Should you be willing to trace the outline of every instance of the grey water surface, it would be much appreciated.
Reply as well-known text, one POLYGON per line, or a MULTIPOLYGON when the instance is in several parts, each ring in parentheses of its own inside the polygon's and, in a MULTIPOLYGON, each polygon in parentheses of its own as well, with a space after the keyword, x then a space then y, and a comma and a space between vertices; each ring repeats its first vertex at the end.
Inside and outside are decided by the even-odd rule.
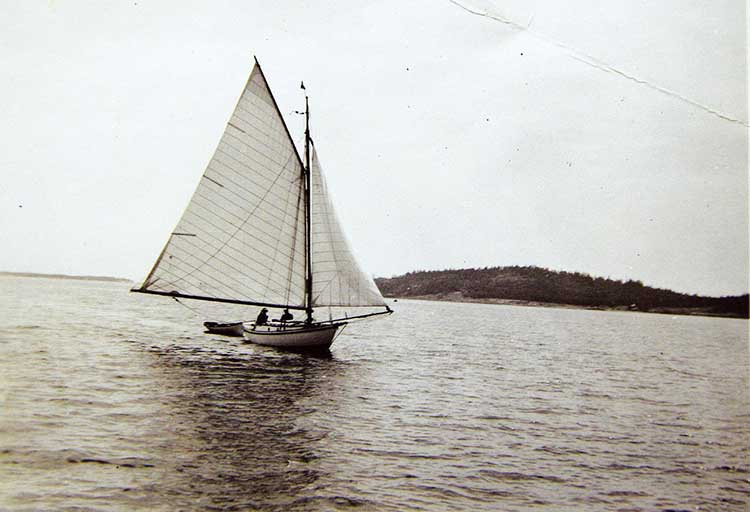
POLYGON ((288 354, 201 332, 201 317, 167 299, 127 293, 127 283, 1 277, 0 282, 0 510, 643 510, 747 510, 750 499, 750 400, 748 393, 748 324, 745 320, 399 300, 391 317, 348 326, 327 358, 288 354))

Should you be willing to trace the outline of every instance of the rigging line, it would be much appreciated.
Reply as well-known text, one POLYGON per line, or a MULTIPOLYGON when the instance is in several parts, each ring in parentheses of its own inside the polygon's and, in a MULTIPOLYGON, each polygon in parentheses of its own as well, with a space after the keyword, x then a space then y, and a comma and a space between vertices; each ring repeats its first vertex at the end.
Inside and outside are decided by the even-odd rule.
MULTIPOLYGON (((217 204, 205 195, 205 192, 202 187, 197 190, 195 195, 198 199, 202 199, 204 201, 194 201, 195 205, 206 210, 210 213, 214 213, 213 209, 204 205, 203 202, 208 202, 213 207, 217 207, 238 218, 239 219, 243 219, 243 215, 239 215, 236 213, 232 212, 217 204)), ((280 229, 283 229, 284 221, 283 219, 266 210, 270 216, 281 224, 280 229)), ((239 207, 244 215, 248 215, 248 211, 241 207, 236 203, 232 201, 228 201, 228 203, 239 207)), ((186 215, 188 216, 192 215, 200 216, 190 210, 186 210, 186 215)), ((217 227, 215 223, 208 222, 215 227, 217 227)), ((217 193, 218 197, 226 198, 219 194, 217 193)), ((209 221, 205 218, 201 217, 202 220, 209 221)), ((260 204, 255 206, 256 210, 260 205, 260 204)), ((268 206, 267 202, 264 206, 268 206)), ((277 207, 280 211, 284 211, 277 207)))
MULTIPOLYGON (((233 292, 242 295, 247 292, 234 289, 232 287, 210 273, 206 273, 206 268, 213 269, 220 277, 226 277, 227 272, 223 269, 217 268, 207 261, 202 263, 200 267, 193 265, 187 260, 179 256, 177 252, 169 255, 193 269, 190 273, 180 275, 174 272, 169 272, 176 278, 172 284, 182 281, 187 284, 191 284, 187 277, 192 277, 197 272, 233 292)), ((241 269, 234 266, 227 260, 219 260, 220 263, 237 275, 250 277, 255 282, 261 282, 264 275, 261 271, 245 265, 245 263, 236 259, 225 253, 225 255, 244 267, 241 269), (252 271, 260 277, 256 278, 248 273, 252 271)), ((274 280, 274 285, 279 288, 272 288, 260 291, 259 294, 267 293, 268 291, 275 292, 279 289, 283 289, 283 284, 274 280)), ((250 258, 250 261, 264 268, 271 273, 272 268, 260 261, 250 258)), ((185 242, 195 249, 208 253, 203 247, 195 245, 191 241, 187 240, 185 242)), ((254 294, 257 291, 251 286, 251 290, 254 294)), ((193 255, 192 253, 188 252, 188 256, 193 255)))
POLYGON ((331 342, 331 343, 335 342, 337 338, 341 335, 347 326, 347 324, 344 324, 335 335, 331 342))
POLYGON ((254 189, 260 187, 263 183, 274 180, 277 170, 284 165, 276 164, 273 170, 254 159, 247 153, 241 154, 242 160, 219 146, 207 168, 227 178, 232 178, 232 176, 221 169, 215 169, 212 165, 220 165, 238 176, 241 181, 245 184, 250 185, 251 188, 244 188, 245 192, 257 196, 254 189), (247 175, 248 171, 252 171, 253 175, 247 175), (237 165, 239 169, 234 166, 237 165))
MULTIPOLYGON (((173 287, 180 281, 187 287, 194 287, 202 291, 207 295, 212 296, 217 292, 222 294, 226 293, 220 289, 223 288, 229 292, 228 295, 236 294, 242 296, 250 292, 254 294, 262 295, 270 291, 275 293, 277 289, 264 290, 257 290, 250 282, 247 290, 242 290, 234 289, 233 286, 222 281, 221 277, 226 277, 226 269, 227 267, 236 273, 241 274, 239 270, 224 262, 224 269, 219 269, 208 264, 202 267, 197 267, 192 264, 186 259, 175 254, 171 256, 178 262, 174 265, 179 270, 184 270, 179 267, 189 267, 194 269, 189 277, 185 277, 184 273, 181 275, 165 267, 161 269, 163 275, 170 275, 174 277, 170 280, 168 285, 173 287), (213 283, 211 286, 212 291, 203 288, 204 281, 208 281, 213 283), (215 272, 207 272, 207 267, 215 272)), ((162 284, 161 287, 168 286, 167 284, 162 284)))
POLYGON ((181 301, 176 297, 172 296, 175 302, 179 304, 192 312, 197 316, 203 316, 198 310, 189 306, 181 301))
MULTIPOLYGON (((349 302, 360 301, 361 297, 361 280, 357 274, 357 267, 348 244, 345 241, 343 250, 345 258, 343 263, 348 267, 346 271, 338 273, 339 288, 340 294, 342 287, 341 282, 343 278, 346 286, 349 297, 349 302), (352 301, 351 293, 356 290, 356 298, 352 301), (355 269, 353 273, 351 269, 355 269)), ((334 211, 329 220, 329 230, 332 232, 338 225, 338 232, 343 236, 340 221, 334 211)), ((330 243, 332 250, 332 255, 337 268, 341 268, 341 251, 334 249, 334 241, 331 237, 330 243)), ((330 202, 331 209, 333 209, 332 201, 330 202)))
MULTIPOLYGON (((339 293, 341 293, 343 288, 342 283, 342 272, 339 265, 339 261, 336 257, 337 252, 334 250, 329 251, 322 251, 322 253, 329 253, 333 254, 333 260, 326 260, 325 263, 334 263, 334 270, 328 270, 318 271, 317 274, 328 274, 333 273, 333 276, 329 279, 327 283, 316 295, 316 301, 320 300, 321 296, 330 288, 334 281, 336 281, 338 285, 339 293)), ((318 261, 315 262, 319 264, 324 262, 318 261)), ((326 244, 330 245, 330 241, 326 244)), ((321 252, 315 251, 320 254, 321 252)))
MULTIPOLYGON (((278 169, 285 167, 287 163, 279 164, 270 170, 253 159, 246 153, 237 152, 233 154, 222 148, 218 148, 215 155, 207 167, 211 171, 227 179, 233 180, 238 187, 242 187, 244 192, 252 196, 259 197, 258 189, 262 189, 266 183, 275 180, 278 169)), ((280 199, 284 197, 274 191, 271 195, 271 199, 280 199)), ((283 180, 287 183, 292 180, 283 180)))
MULTIPOLYGON (((236 188, 245 192, 248 195, 244 197, 236 191, 231 191, 239 198, 244 198, 247 202, 250 195, 256 201, 260 196, 239 184, 229 176, 209 167, 209 170, 219 175, 229 184, 235 185, 229 188, 236 188)), ((283 223, 284 219, 280 217, 278 212, 284 212, 279 207, 272 203, 265 203, 266 213, 275 220, 283 223)), ((239 205, 239 204, 229 200, 226 196, 221 196, 222 198, 226 198, 228 203, 241 209, 243 214, 249 211, 239 205)), ((251 183, 259 189, 263 184, 251 183)), ((240 218, 242 218, 242 215, 233 214, 240 218)), ((278 199, 278 196, 274 195, 274 199, 278 199)))
MULTIPOLYGON (((208 165, 207 170, 213 176, 220 178, 228 185, 233 185, 223 190, 217 191, 217 193, 226 194, 233 194, 246 203, 249 196, 255 199, 261 198, 254 189, 262 188, 263 185, 273 179, 263 176, 264 180, 253 180, 243 175, 243 173, 252 172, 257 172, 256 168, 249 165, 245 165, 243 171, 238 170, 219 159, 214 159, 208 165)), ((279 209, 276 205, 271 203, 269 206, 279 209)))
MULTIPOLYGON (((219 149, 216 154, 218 157, 213 159, 208 168, 231 180, 233 176, 229 175, 222 171, 211 167, 211 163, 218 164, 226 168, 244 181, 243 185, 238 184, 238 187, 243 189, 243 191, 256 198, 265 197, 276 200, 283 198, 274 190, 261 197, 254 189, 263 189, 265 184, 271 181, 278 181, 279 177, 272 174, 267 176, 261 172, 258 167, 252 163, 244 162, 219 149), (239 170, 232 166, 235 162, 240 168, 239 170), (247 176, 248 173, 256 174, 258 179, 253 176, 247 176), (233 162, 224 161, 228 159, 235 161, 233 162), (244 186, 248 184, 251 188, 244 186)), ((279 213, 283 213, 282 209, 272 202, 269 207, 279 211, 279 213)))
MULTIPOLYGON (((173 257, 186 266, 194 268, 193 274, 196 270, 205 277, 211 278, 218 286, 219 290, 222 288, 229 291, 228 295, 236 294, 241 296, 245 294, 245 292, 233 289, 231 286, 210 274, 205 273, 205 271, 192 265, 186 260, 174 254, 173 257)), ((215 297, 216 290, 208 290, 202 287, 202 281, 198 280, 197 284, 185 279, 181 278, 170 281, 171 286, 182 280, 188 287, 193 287, 205 293, 206 296, 215 297)), ((160 271, 163 275, 171 275, 178 278, 178 274, 166 268, 161 268, 160 271)), ((165 290, 169 292, 174 290, 165 290)), ((199 275, 197 278, 200 279, 199 275)), ((219 270, 214 268, 214 270, 219 270)))
MULTIPOLYGON (((288 215, 288 209, 290 204, 289 197, 290 196, 294 185, 299 183, 299 180, 290 181, 290 185, 287 189, 287 193, 284 199, 285 208, 283 221, 286 223, 286 219, 288 215)), ((281 238, 280 236, 276 238, 276 243, 272 258, 274 262, 278 262, 279 246, 281 242, 281 238)), ((292 283, 291 276, 292 271, 290 267, 286 281, 287 285, 286 292, 287 301, 289 295, 291 292, 291 287, 292 283)), ((287 259, 293 262, 294 258, 294 240, 296 237, 296 225, 292 225, 295 229, 292 241, 292 245, 289 247, 291 256, 287 259)), ((267 277, 267 283, 269 283, 271 278, 272 273, 269 273, 267 277)))
MULTIPOLYGON (((180 281, 190 285, 189 277, 195 277, 195 273, 199 272, 202 276, 206 277, 233 292, 242 295, 246 292, 234 289, 212 273, 206 272, 207 268, 213 270, 221 277, 226 277, 226 267, 237 275, 247 275, 248 268, 260 276, 264 275, 261 271, 246 267, 242 262, 235 260, 242 265, 244 270, 234 267, 228 260, 219 260, 224 268, 220 269, 207 262, 201 267, 196 266, 186 259, 180 257, 180 252, 185 251, 189 257, 195 255, 189 251, 176 247, 177 251, 170 254, 170 257, 193 269, 192 271, 185 273, 179 274, 175 272, 167 272, 174 276, 173 285, 180 281)), ((207 253, 204 248, 191 243, 189 240, 184 241, 194 249, 207 253)), ((268 269, 269 267, 260 262, 251 259, 251 261, 268 269)), ((252 278, 259 282, 262 277, 257 279, 252 278)), ((179 265, 175 265, 180 271, 179 265)), ((167 271, 165 268, 161 270, 167 271)), ((274 284, 280 285, 278 282, 274 284)))
POLYGON ((746 127, 750 127, 749 123, 718 111, 711 107, 689 98, 679 93, 637 77, 604 62, 584 52, 566 44, 548 37, 538 32, 530 30, 530 25, 524 26, 512 20, 493 15, 488 12, 482 12, 471 8, 456 0, 447 0, 451 3, 471 14, 491 19, 509 26, 516 30, 527 33, 533 37, 546 43, 559 48, 569 53, 569 57, 604 72, 610 72, 637 84, 644 86, 704 111, 721 119, 746 127))
MULTIPOLYGON (((299 217, 304 194, 304 187, 301 179, 299 179, 300 186, 298 187, 297 198, 297 202, 295 212, 295 219, 294 223, 295 229, 293 237, 292 246, 296 248, 297 239, 299 232, 299 217)), ((288 284, 287 291, 286 302, 289 302, 289 297, 291 294, 291 286, 293 273, 293 269, 297 252, 293 251, 289 263, 287 280, 288 284)))
MULTIPOLYGON (((336 263, 336 260, 332 259, 324 260, 320 259, 316 259, 316 264, 336 263)), ((326 273, 335 272, 335 270, 320 270, 315 273, 326 273)), ((333 251, 319 251, 318 254, 329 254, 333 253, 333 251)))
MULTIPOLYGON (((241 275, 245 272, 238 267, 231 266, 232 260, 244 269, 249 261, 259 266, 268 271, 272 271, 273 267, 268 264, 266 260, 270 259, 270 255, 246 243, 241 240, 237 240, 239 244, 247 248, 247 252, 243 252, 242 247, 238 248, 231 246, 227 247, 223 254, 226 258, 219 261, 241 275), (233 256, 232 252, 240 254, 245 259, 239 259, 233 256), (253 257, 253 254, 257 254, 259 258, 253 257)), ((206 243, 207 248, 194 242, 192 239, 180 239, 181 243, 188 244, 192 248, 206 254, 210 254, 209 249, 214 249, 215 245, 206 243)), ((213 240, 219 240, 207 233, 203 238, 204 243, 213 240)), ((187 218, 184 223, 188 226, 195 224, 187 218)), ((263 274, 261 270, 251 269, 259 274, 263 274)), ((200 259, 196 254, 196 259, 200 259)), ((196 229, 199 226, 195 225, 196 229)), ((200 229, 195 230, 200 231, 200 229)))
MULTIPOLYGON (((132 291, 144 293, 148 293, 166 296, 176 296, 189 299, 238 304, 255 305, 280 308, 287 307, 291 309, 304 309, 304 306, 295 303, 287 304, 279 304, 269 301, 262 301, 235 299, 230 299, 221 297, 217 297, 209 294, 203 295, 195 295, 191 293, 185 293, 172 290, 138 289, 133 289, 132 291)), ((199 290, 203 291, 200 287, 199 290)))
POLYGON ((281 124, 287 136, 287 140, 291 145, 294 153, 298 160, 296 160, 300 167, 305 167, 302 161, 289 131, 289 129, 282 115, 277 103, 256 56, 254 58, 256 67, 258 71, 265 90, 271 102, 266 102, 272 104, 275 111, 281 121, 281 124))
POLYGON ((139 289, 131 289, 132 292, 172 297, 174 296, 187 299, 221 303, 236 304, 248 306, 258 306, 282 309, 286 308, 290 309, 301 310, 305 309, 305 305, 281 304, 267 302, 251 301, 201 296, 186 294, 178 292, 167 292, 143 289, 137 288, 139 289))
MULTIPOLYGON (((221 221, 231 224, 233 220, 216 214, 216 210, 221 210, 231 217, 241 222, 250 210, 245 209, 242 205, 235 202, 224 196, 219 196, 213 198, 205 194, 204 191, 197 191, 193 198, 198 198, 193 204, 206 210, 221 221), (229 209, 223 205, 232 207, 229 209)), ((295 227, 287 222, 285 218, 279 218, 264 207, 264 212, 269 218, 269 224, 273 229, 273 234, 286 228, 291 230, 295 227)), ((257 230, 266 235, 270 235, 270 233, 259 229, 257 230)))
POLYGON ((383 308, 388 306, 384 303, 379 303, 377 304, 328 304, 323 306, 330 308, 383 308))
MULTIPOLYGON (((314 159, 317 169, 317 179, 315 184, 316 192, 318 199, 317 203, 321 204, 320 208, 325 210, 324 217, 329 218, 328 206, 327 197, 324 190, 324 183, 320 163, 317 157, 317 153, 313 144, 314 154, 314 159)), ((339 291, 341 291, 339 267, 334 255, 334 274, 332 278, 328 280, 327 284, 318 291, 315 298, 315 302, 320 301, 322 296, 330 287, 334 280, 338 280, 339 284, 339 291)), ((330 223, 326 226, 329 228, 327 233, 324 231, 321 233, 329 235, 325 244, 330 245, 331 234, 330 223)))
POLYGON ((328 245, 330 246, 333 256, 336 273, 320 291, 316 296, 316 300, 319 300, 324 292, 329 289, 335 278, 338 282, 340 295, 342 291, 341 280, 341 275, 339 263, 333 244, 333 238, 334 226, 330 219, 336 215, 332 213, 333 205, 327 190, 327 183, 324 177, 321 164, 313 141, 310 142, 313 148, 313 155, 317 170, 317 194, 319 197, 319 202, 325 211, 323 217, 326 219, 325 226, 328 232, 328 245))
POLYGON ((265 166, 245 153, 234 150, 247 160, 241 160, 236 156, 219 146, 216 151, 214 156, 211 161, 220 163, 228 168, 246 180, 250 181, 255 186, 260 186, 259 181, 270 181, 275 178, 274 171, 265 166), (239 171, 227 163, 224 158, 232 160, 241 166, 242 170, 239 171), (252 176, 247 176, 246 173, 249 169, 263 180, 254 180, 252 176), (267 171, 268 175, 267 174, 261 171, 267 171))
MULTIPOLYGON (((193 294, 187 293, 178 292, 174 290, 160 290, 157 286, 156 288, 148 289, 144 290, 145 293, 152 293, 166 295, 173 297, 175 293, 184 296, 188 296, 193 294)), ((204 289, 199 286, 193 287, 204 295, 200 295, 209 299, 219 299, 210 293, 211 292, 204 289)), ((170 274, 170 272, 165 270, 166 274, 170 274)))
MULTIPOLYGON (((196 193, 194 197, 206 201, 210 203, 210 207, 203 204, 199 201, 193 201, 193 205, 204 210, 214 217, 227 224, 234 226, 232 222, 224 217, 216 214, 216 210, 221 210, 231 216, 236 218, 241 224, 245 223, 243 215, 253 215, 255 210, 250 211, 250 213, 243 209, 240 215, 225 208, 219 204, 212 201, 201 193, 196 193)), ((272 228, 274 228, 271 232, 263 230, 258 227, 256 228, 260 235, 265 235, 271 238, 275 237, 279 232, 283 232, 285 227, 292 229, 295 227, 286 223, 284 219, 279 219, 276 217, 271 217, 278 221, 280 225, 269 223, 272 228)), ((230 234, 230 232, 223 229, 215 223, 210 221, 208 217, 200 216, 196 211, 191 211, 188 215, 193 215, 216 228, 223 233, 230 234)), ((262 237, 258 239, 270 249, 274 249, 271 245, 264 241, 262 237)), ((292 250, 293 248, 287 245, 285 249, 292 250)), ((185 221, 189 223, 189 216, 185 221)), ((264 208, 264 213, 269 213, 264 208)))
MULTIPOLYGON (((242 266, 246 265, 246 259, 261 266, 265 269, 271 271, 272 267, 262 261, 264 259, 270 259, 270 255, 262 251, 257 247, 250 245, 239 239, 234 239, 243 247, 237 248, 232 246, 228 247, 224 254, 228 260, 231 260, 242 266), (239 259, 231 254, 230 250, 244 257, 239 259), (257 254, 260 258, 253 257, 251 253, 257 254), (243 253, 243 248, 248 251, 243 253)), ((199 245, 196 241, 185 239, 179 239, 185 243, 209 256, 205 261, 206 264, 211 258, 211 249, 221 250, 221 247, 217 248, 211 241, 217 241, 220 245, 223 241, 212 233, 204 231, 199 225, 190 219, 184 219, 184 224, 189 227, 191 226, 195 228, 194 230, 200 232, 203 236, 194 238, 200 238, 204 245, 199 245)), ((201 222, 214 226, 217 230, 227 234, 229 233, 197 214, 192 214, 201 222)), ((238 268, 232 267, 233 270, 241 270, 238 268)), ((222 263, 228 264, 228 261, 222 261, 222 263)), ((199 259, 196 254, 196 259, 199 259)))
MULTIPOLYGON (((248 215, 245 219, 235 230, 225 242, 212 254, 205 260, 201 261, 201 265, 207 264, 209 260, 213 259, 237 234, 241 229, 247 223, 263 202, 270 191, 275 185, 278 180, 287 169, 287 165, 291 159, 291 155, 287 160, 287 164, 281 169, 276 178, 269 187, 261 200, 248 215)), ((191 274, 187 274, 186 277, 191 274)))
POLYGON ((323 323, 329 323, 327 322, 335 323, 340 321, 344 321, 348 322, 352 320, 359 319, 363 319, 381 315, 388 314, 388 315, 394 312, 387 306, 371 306, 374 307, 384 307, 387 309, 384 311, 378 312, 359 315, 351 316, 347 316, 333 319, 326 322, 320 322, 323 323))

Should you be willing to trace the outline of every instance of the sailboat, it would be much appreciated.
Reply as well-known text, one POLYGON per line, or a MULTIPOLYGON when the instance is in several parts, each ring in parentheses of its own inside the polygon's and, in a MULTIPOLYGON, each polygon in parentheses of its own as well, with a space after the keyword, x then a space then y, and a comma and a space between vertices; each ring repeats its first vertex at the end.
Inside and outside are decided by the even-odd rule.
MULTIPOLYGON (((243 330, 245 339, 256 344, 292 349, 328 349, 345 325, 352 320, 392 313, 371 277, 362 271, 351 250, 335 212, 310 131, 309 98, 305 95, 304 161, 300 155, 256 57, 252 71, 215 151, 185 211, 145 280, 130 291, 184 299, 261 307, 265 309, 295 311, 304 316, 301 320, 275 319, 253 322, 243 330)), ((240 322, 225 324, 205 322, 209 333, 213 327, 235 329, 240 322)))

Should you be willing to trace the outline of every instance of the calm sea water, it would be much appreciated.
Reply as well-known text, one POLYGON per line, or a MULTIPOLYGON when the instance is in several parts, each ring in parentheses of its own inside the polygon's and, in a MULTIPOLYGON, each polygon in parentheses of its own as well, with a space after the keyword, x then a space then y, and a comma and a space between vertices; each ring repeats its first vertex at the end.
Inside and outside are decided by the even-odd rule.
POLYGON ((128 293, 125 284, 5 277, 0 282, 0 510, 600 510, 747 510, 750 499, 750 399, 748 392, 748 323, 742 320, 410 301, 394 303, 397 314, 387 319, 351 325, 333 346, 330 359, 288 354, 202 333, 201 318, 170 300, 128 293))

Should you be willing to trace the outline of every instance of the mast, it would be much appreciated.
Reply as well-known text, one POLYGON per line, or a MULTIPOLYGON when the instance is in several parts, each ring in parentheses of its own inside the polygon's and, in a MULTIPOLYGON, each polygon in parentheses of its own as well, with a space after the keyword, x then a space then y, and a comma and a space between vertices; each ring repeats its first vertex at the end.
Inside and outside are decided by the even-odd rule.
POLYGON ((311 237, 311 178, 310 155, 309 105, 308 97, 305 93, 306 108, 305 113, 305 165, 304 169, 305 187, 305 250, 306 268, 305 291, 305 302, 307 319, 307 323, 312 323, 312 270, 311 237))
MULTIPOLYGON (((304 311, 308 325, 313 322, 313 307, 387 307, 374 282, 359 267, 347 244, 327 190, 311 136, 309 98, 305 91, 305 154, 302 158, 256 57, 254 66, 216 149, 191 199, 149 274, 140 286, 130 291, 179 298, 304 311), (222 204, 238 206, 236 189, 248 191, 242 200, 245 216, 222 204), (316 209, 312 210, 312 164, 316 165, 316 209), (316 215, 316 236, 312 229, 312 215, 316 215), (286 194, 271 192, 283 189, 288 189, 286 194), (279 228, 269 230, 269 223, 279 228)), ((341 320, 373 316, 368 314, 352 316, 346 314, 341 320)))

